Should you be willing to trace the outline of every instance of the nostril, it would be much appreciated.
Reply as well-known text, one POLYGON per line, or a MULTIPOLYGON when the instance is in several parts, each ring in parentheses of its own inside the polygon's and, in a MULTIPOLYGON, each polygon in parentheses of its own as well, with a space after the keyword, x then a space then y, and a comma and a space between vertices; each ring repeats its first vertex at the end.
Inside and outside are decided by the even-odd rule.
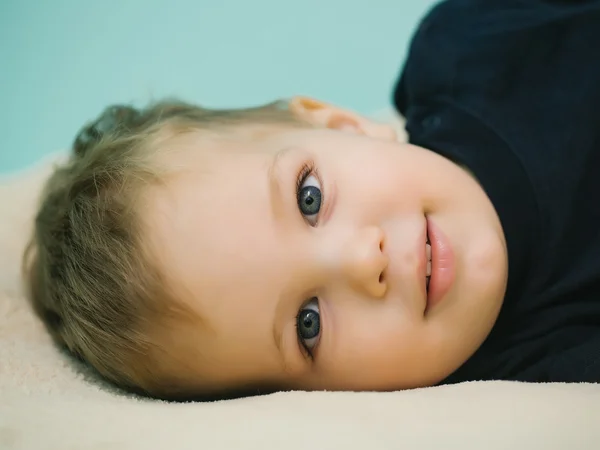
POLYGON ((384 272, 382 271, 379 276, 379 283, 382 283, 384 280, 384 272))

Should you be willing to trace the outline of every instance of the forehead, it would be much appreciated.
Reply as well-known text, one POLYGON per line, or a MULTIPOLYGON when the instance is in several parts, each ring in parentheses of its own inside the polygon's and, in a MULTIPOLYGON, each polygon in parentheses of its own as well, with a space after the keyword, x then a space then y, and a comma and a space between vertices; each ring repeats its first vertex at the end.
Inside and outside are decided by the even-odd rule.
POLYGON ((147 193, 147 207, 144 212, 151 249, 177 296, 197 312, 211 334, 201 333, 211 343, 203 346, 199 341, 199 353, 204 355, 208 352, 215 358, 230 366, 232 360, 243 366, 267 366, 280 367, 271 331, 279 289, 279 283, 283 278, 283 269, 274 262, 280 258, 277 247, 274 243, 274 227, 270 207, 268 170, 273 157, 273 152, 256 148, 250 144, 245 148, 238 143, 224 143, 215 148, 174 152, 168 164, 175 169, 169 181, 147 193), (257 356, 252 352, 257 348, 267 349, 257 356), (255 361, 244 361, 253 354, 255 361))
POLYGON ((251 255, 242 249, 249 249, 262 235, 266 235, 269 221, 269 199, 268 170, 273 153, 254 144, 223 141, 199 142, 189 139, 183 144, 189 146, 184 151, 174 152, 167 156, 171 175, 167 181, 146 194, 147 209, 143 212, 152 247, 157 254, 165 271, 184 283, 200 276, 215 279, 228 268, 230 273, 235 272, 237 265, 233 265, 230 259, 241 262, 247 261, 251 255))

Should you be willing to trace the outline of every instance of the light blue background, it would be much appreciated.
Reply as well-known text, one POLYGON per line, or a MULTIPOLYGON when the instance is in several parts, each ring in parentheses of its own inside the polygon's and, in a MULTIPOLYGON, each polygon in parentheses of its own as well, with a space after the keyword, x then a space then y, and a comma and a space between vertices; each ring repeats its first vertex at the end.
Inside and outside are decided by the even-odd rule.
POLYGON ((82 123, 96 116, 107 104, 132 101, 138 105, 167 94, 212 107, 241 107, 258 104, 299 93, 311 95, 365 113, 376 111, 390 104, 393 84, 406 55, 407 45, 420 19, 435 0, 174 0, 170 1, 118 0, 95 1, 57 0, 38 1, 0 0, 0 173, 25 167, 46 154, 68 147, 82 123))

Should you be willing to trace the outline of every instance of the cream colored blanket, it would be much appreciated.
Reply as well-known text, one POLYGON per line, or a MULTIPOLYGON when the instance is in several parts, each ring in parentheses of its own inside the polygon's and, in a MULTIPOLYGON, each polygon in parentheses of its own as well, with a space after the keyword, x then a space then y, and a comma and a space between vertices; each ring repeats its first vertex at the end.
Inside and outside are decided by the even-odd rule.
POLYGON ((269 449, 342 449, 346 450, 405 449, 483 450, 504 449, 600 449, 600 385, 582 384, 530 384, 499 382, 481 382, 393 393, 316 393, 288 392, 262 397, 202 404, 198 403, 178 404, 142 399, 115 391, 54 347, 41 324, 31 313, 23 297, 19 279, 20 256, 30 229, 37 195, 42 182, 49 172, 53 157, 22 173, 0 179, 0 450, 33 449, 65 450, 76 449, 269 449))

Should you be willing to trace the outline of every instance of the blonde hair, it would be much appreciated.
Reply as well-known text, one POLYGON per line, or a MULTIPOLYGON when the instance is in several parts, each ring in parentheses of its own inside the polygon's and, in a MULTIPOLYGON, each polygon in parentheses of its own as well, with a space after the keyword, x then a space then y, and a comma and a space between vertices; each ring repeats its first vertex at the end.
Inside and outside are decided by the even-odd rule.
POLYGON ((250 123, 291 123, 297 121, 281 103, 245 110, 209 110, 177 101, 164 101, 140 110, 127 106, 113 106, 106 109, 98 119, 84 127, 75 140, 71 157, 65 164, 57 168, 46 183, 35 222, 33 237, 24 257, 24 266, 31 302, 56 342, 92 366, 105 378, 122 387, 164 398, 177 391, 160 356, 168 352, 160 350, 161 344, 151 330, 154 325, 165 324, 170 318, 186 313, 173 295, 165 278, 147 251, 138 212, 145 187, 162 183, 166 175, 153 156, 162 150, 172 136, 193 130, 218 131, 250 123))

